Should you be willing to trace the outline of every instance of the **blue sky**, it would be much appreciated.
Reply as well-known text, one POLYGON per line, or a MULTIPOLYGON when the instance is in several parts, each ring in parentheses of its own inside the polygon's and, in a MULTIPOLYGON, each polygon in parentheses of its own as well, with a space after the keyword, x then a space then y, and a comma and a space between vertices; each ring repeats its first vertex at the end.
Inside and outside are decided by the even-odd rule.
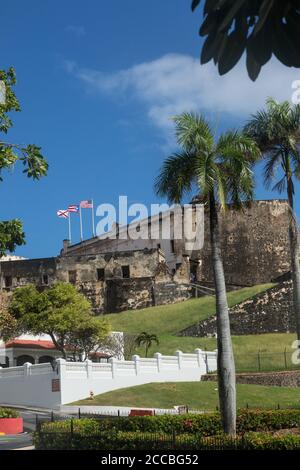
MULTIPOLYGON (((67 232, 67 222, 56 217, 56 211, 83 199, 94 198, 95 204, 116 203, 119 195, 127 195, 129 201, 150 204, 157 201, 153 191, 153 181, 163 160, 175 147, 172 125, 169 118, 176 113, 191 110, 205 113, 218 132, 228 128, 243 125, 250 113, 263 106, 265 100, 269 95, 279 99, 290 99, 292 81, 300 78, 300 72, 286 68, 274 60, 264 70, 256 84, 251 83, 246 74, 243 61, 228 75, 220 78, 212 64, 202 67, 199 63, 200 40, 198 36, 200 13, 190 13, 190 0, 109 0, 88 0, 83 3, 78 0, 11 0, 1 5, 1 68, 16 67, 18 82, 16 92, 22 106, 22 113, 13 116, 14 127, 9 134, 9 140, 20 143, 34 143, 41 146, 50 166, 48 177, 38 182, 33 182, 22 176, 19 168, 7 175, 0 187, 2 220, 18 217, 23 220, 28 244, 15 252, 26 257, 39 257, 57 255, 67 232)), ((87 209, 84 213, 84 234, 87 238, 91 233, 90 215, 87 209)), ((276 197, 264 190, 258 177, 257 198, 276 197)), ((72 216, 74 242, 79 239, 79 220, 72 216)))

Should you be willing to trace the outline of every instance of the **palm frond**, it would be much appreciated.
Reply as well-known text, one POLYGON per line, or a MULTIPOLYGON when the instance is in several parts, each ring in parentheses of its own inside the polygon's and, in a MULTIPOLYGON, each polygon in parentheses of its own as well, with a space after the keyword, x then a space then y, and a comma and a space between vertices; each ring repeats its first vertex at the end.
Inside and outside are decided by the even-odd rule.
POLYGON ((228 202, 232 202, 237 207, 241 207, 244 202, 251 201, 254 195, 254 177, 252 168, 255 161, 260 158, 260 152, 255 142, 250 137, 235 131, 230 131, 220 137, 216 148, 219 156, 220 166, 223 176, 222 178, 226 185, 226 194, 228 202))
POLYGON ((220 136, 219 140, 216 147, 216 153, 224 158, 235 158, 244 160, 245 159, 250 163, 254 163, 261 157, 261 153, 257 144, 254 139, 243 133, 236 131, 228 131, 220 136))
POLYGON ((284 192, 286 189, 286 177, 284 176, 272 187, 272 191, 276 191, 280 193, 280 194, 284 192))
POLYGON ((178 143, 181 146, 188 152, 211 151, 214 143, 214 136, 209 124, 203 116, 193 113, 188 113, 186 112, 172 118, 175 123, 175 131, 178 143))
POLYGON ((202 157, 198 157, 196 170, 197 174, 197 182, 202 195, 205 197, 213 190, 216 182, 216 167, 214 159, 212 154, 204 154, 200 156, 202 157))
POLYGON ((273 183, 277 172, 282 162, 283 155, 282 154, 282 150, 280 149, 278 150, 276 149, 266 154, 266 161, 264 169, 264 184, 267 189, 269 189, 273 183))
POLYGON ((182 200, 184 194, 188 193, 192 190, 193 184, 197 178, 197 160, 195 156, 186 152, 178 153, 172 155, 165 160, 160 171, 160 172, 155 181, 154 188, 157 195, 167 197, 168 201, 178 203, 182 200))

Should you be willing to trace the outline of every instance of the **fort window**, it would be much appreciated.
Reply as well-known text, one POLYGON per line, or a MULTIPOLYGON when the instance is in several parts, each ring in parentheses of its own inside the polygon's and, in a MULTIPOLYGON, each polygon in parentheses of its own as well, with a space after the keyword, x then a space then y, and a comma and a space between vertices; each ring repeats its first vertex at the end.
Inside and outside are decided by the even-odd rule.
POLYGON ((159 242, 157 245, 158 250, 159 249, 161 249, 161 244, 159 242))
POLYGON ((69 283, 75 284, 77 279, 77 274, 76 270, 71 270, 73 271, 68 271, 69 283))
POLYGON ((98 270, 97 268, 97 280, 100 281, 104 281, 105 279, 105 270, 103 268, 99 268, 98 270))
POLYGON ((175 242, 176 241, 172 240, 170 242, 171 249, 171 253, 175 253, 175 242))
POLYGON ((5 276, 4 280, 5 284, 5 287, 8 288, 12 287, 12 276, 5 276))
POLYGON ((130 278, 130 268, 127 264, 127 266, 122 266, 122 277, 124 278, 128 278, 126 279, 130 278))
POLYGON ((42 283, 45 285, 48 285, 49 284, 49 280, 48 275, 43 275, 42 279, 42 283))

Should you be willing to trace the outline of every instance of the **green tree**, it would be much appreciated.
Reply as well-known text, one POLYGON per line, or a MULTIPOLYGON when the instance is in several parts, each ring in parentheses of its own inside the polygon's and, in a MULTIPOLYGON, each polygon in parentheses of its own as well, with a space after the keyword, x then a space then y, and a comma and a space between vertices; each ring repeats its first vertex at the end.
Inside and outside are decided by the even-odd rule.
MULTIPOLYGON (((41 148, 33 144, 23 145, 6 141, 1 135, 5 136, 12 126, 12 121, 10 117, 10 112, 20 112, 20 105, 13 90, 16 83, 16 76, 13 67, 6 70, 0 70, 0 84, 5 85, 0 88, 6 91, 0 98, 0 181, 3 181, 3 174, 5 170, 12 170, 19 161, 23 167, 23 173, 36 181, 47 174, 48 165, 41 153, 41 148)), ((0 257, 4 255, 7 251, 14 251, 16 247, 25 244, 25 238, 21 221, 17 219, 9 221, 0 222, 0 257)))
MULTIPOLYGON (((262 67, 269 61, 273 53, 280 62, 289 67, 300 67, 300 57, 298 52, 300 43, 299 35, 300 21, 300 0, 205 0, 204 9, 204 16, 199 32, 200 36, 207 36, 202 49, 201 62, 206 63, 213 59, 221 75, 226 73, 234 67, 246 50, 248 74, 252 80, 256 80, 262 67)), ((192 7, 193 11, 201 4, 201 0, 192 0, 192 7)))
POLYGON ((178 143, 181 147, 180 152, 174 154, 166 159, 155 182, 155 188, 158 195, 167 197, 169 201, 177 203, 181 202, 184 195, 190 193, 194 187, 199 191, 201 199, 209 211, 212 258, 216 297, 218 356, 218 387, 221 413, 225 432, 234 435, 236 431, 236 400, 235 367, 231 340, 227 298, 222 258, 219 228, 219 208, 225 212, 226 203, 234 203, 237 208, 242 208, 244 202, 252 200, 254 187, 252 167, 254 162, 259 156, 259 150, 251 138, 235 131, 231 131, 224 134, 215 142, 214 136, 208 122, 202 116, 190 113, 184 113, 174 118, 178 143))
POLYGON ((87 314, 86 318, 82 318, 77 327, 68 332, 66 338, 66 343, 69 350, 72 354, 74 361, 84 361, 88 359, 91 352, 96 353, 102 348, 106 346, 107 339, 110 329, 109 325, 107 321, 87 314))
POLYGON ((266 109, 255 114, 245 128, 245 132, 256 141, 261 150, 265 160, 264 177, 265 186, 281 193, 286 191, 290 210, 289 233, 291 260, 291 271, 293 283, 293 302, 297 331, 298 340, 300 341, 300 277, 299 254, 299 233, 294 208, 295 180, 300 180, 300 105, 291 106, 288 102, 278 103, 271 98, 267 100, 266 109))
POLYGON ((7 341, 12 338, 18 335, 18 323, 16 319, 9 313, 7 309, 2 306, 0 308, 0 339, 4 341, 7 341))
POLYGON ((73 285, 66 283, 58 283, 50 288, 40 292, 32 285, 16 289, 13 294, 12 299, 9 305, 9 311, 18 321, 19 328, 24 332, 27 332, 35 335, 48 334, 56 347, 62 353, 62 357, 66 359, 68 354, 75 354, 77 359, 84 357, 92 350, 94 345, 109 333, 109 326, 106 320, 99 319, 94 317, 91 312, 91 306, 88 300, 80 293, 76 289, 73 285))
POLYGON ((138 347, 139 346, 145 346, 145 357, 148 357, 148 351, 154 342, 155 343, 158 345, 159 345, 159 341, 157 335, 145 332, 143 332, 139 334, 135 340, 138 347))

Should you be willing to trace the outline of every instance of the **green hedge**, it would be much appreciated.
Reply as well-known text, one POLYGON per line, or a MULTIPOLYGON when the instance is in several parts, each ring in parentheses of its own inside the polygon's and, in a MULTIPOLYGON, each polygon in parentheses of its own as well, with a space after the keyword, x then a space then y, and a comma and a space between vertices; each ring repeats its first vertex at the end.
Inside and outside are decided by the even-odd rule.
MULTIPOLYGON (((94 419, 77 419, 73 420, 74 431, 82 433, 104 432, 113 430, 127 432, 142 432, 163 433, 168 434, 174 432, 181 434, 197 434, 204 437, 220 434, 222 433, 221 417, 219 413, 205 413, 207 414, 170 415, 135 417, 125 417, 105 419, 98 420, 94 419)), ((242 433, 253 431, 261 431, 276 430, 288 428, 294 428, 300 426, 300 410, 274 410, 270 411, 258 410, 239 410, 237 418, 237 432, 242 433)), ((70 421, 63 421, 65 422, 51 423, 47 425, 47 430, 52 430, 62 432, 70 430, 70 421)))
POLYGON ((266 434, 261 434, 262 431, 272 431, 295 428, 300 426, 300 410, 278 410, 274 411, 250 410, 242 410, 238 412, 237 425, 237 432, 244 437, 233 442, 222 435, 220 415, 216 413, 197 415, 171 415, 107 419, 100 420, 90 419, 85 419, 42 424, 40 432, 35 434, 34 438, 36 447, 42 449, 104 449, 109 450, 142 449, 166 449, 174 447, 174 435, 176 440, 177 449, 196 448, 219 445, 223 448, 236 448, 246 443, 248 448, 276 448, 280 449, 293 448, 298 448, 300 441, 300 436, 292 436, 276 437, 266 434))
POLYGON ((20 416, 18 412, 12 409, 6 408, 1 408, 0 406, 0 419, 3 418, 18 418, 20 416))
POLYGON ((290 435, 278 436, 274 436, 270 434, 254 433, 247 433, 241 437, 235 439, 222 435, 202 438, 197 435, 186 434, 180 435, 157 433, 159 434, 134 432, 106 432, 98 435, 82 435, 74 433, 71 439, 71 434, 63 433, 35 434, 34 439, 35 449, 41 450, 136 450, 206 450, 300 450, 300 436, 290 435))

